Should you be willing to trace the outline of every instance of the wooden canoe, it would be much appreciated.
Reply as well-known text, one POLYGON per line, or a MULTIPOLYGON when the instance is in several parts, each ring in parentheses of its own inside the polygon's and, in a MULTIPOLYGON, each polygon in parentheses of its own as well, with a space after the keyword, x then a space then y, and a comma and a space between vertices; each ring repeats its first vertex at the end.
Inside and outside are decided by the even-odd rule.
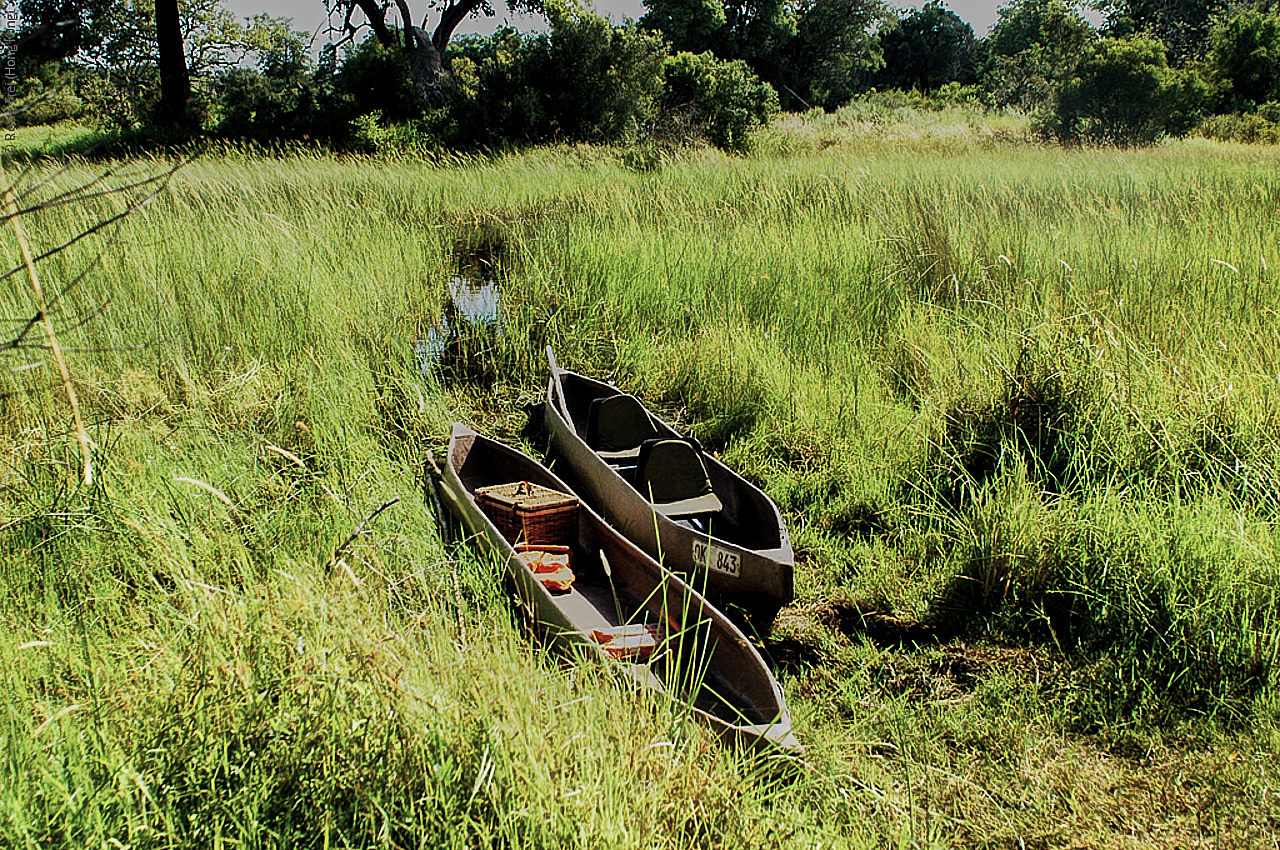
MULTIPOLYGON (((773 610, 793 600, 794 554, 786 526, 775 503, 766 494, 709 454, 700 453, 710 485, 721 508, 690 519, 665 514, 635 487, 636 470, 615 458, 604 458, 588 444, 592 403, 621 395, 615 386, 560 368, 549 346, 547 352, 551 371, 544 414, 552 455, 567 468, 567 477, 577 485, 589 502, 628 538, 672 570, 685 575, 706 592, 731 596, 756 610, 773 610)), ((672 426, 640 407, 658 438, 681 438, 672 426)))
POLYGON ((629 676, 688 705, 692 712, 723 735, 753 745, 774 745, 788 751, 798 749, 783 691, 760 655, 736 626, 694 590, 615 531, 586 506, 578 502, 576 522, 568 542, 572 583, 567 591, 550 590, 517 553, 517 542, 504 535, 477 499, 477 489, 523 481, 560 493, 573 494, 569 487, 534 459, 460 425, 454 424, 447 461, 436 483, 443 503, 458 520, 473 546, 500 559, 510 577, 522 607, 551 642, 618 665, 629 676), (636 653, 618 652, 607 638, 616 635, 620 644, 637 636, 648 638, 651 645, 636 653))

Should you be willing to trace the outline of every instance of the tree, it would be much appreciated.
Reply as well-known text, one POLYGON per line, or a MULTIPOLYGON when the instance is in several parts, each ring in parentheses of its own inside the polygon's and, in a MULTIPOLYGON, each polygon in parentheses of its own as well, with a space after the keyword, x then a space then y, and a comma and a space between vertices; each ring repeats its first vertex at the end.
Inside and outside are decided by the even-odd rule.
POLYGON ((1162 136, 1181 134, 1195 125, 1200 108, 1208 94, 1208 88, 1194 71, 1170 68, 1163 43, 1149 36, 1129 39, 1103 38, 1091 47, 1060 94, 1052 129, 1064 140, 1127 145, 1151 144, 1162 136))
POLYGON ((725 24, 719 35, 727 40, 726 53, 734 54, 723 58, 740 58, 757 67, 776 55, 780 47, 797 34, 797 17, 795 8, 785 0, 724 0, 725 24))
POLYGON ((280 71, 305 65, 307 55, 299 34, 290 30, 287 20, 261 14, 242 22, 215 0, 26 0, 21 43, 26 45, 27 58, 19 72, 22 77, 49 77, 35 67, 53 60, 75 80, 76 94, 91 106, 94 117, 123 126, 133 126, 163 99, 165 120, 173 120, 171 109, 183 115, 194 94, 197 101, 206 96, 214 73, 241 66, 248 57, 255 55, 261 68, 280 71), (161 88, 162 51, 173 89, 166 94, 161 88), (170 17, 168 34, 162 45, 160 22, 167 13, 170 17), (187 90, 182 90, 179 62, 186 68, 187 90), (172 13, 177 8, 177 34, 172 29, 172 13))
POLYGON ((1280 100, 1280 14, 1259 9, 1246 9, 1218 23, 1211 32, 1207 65, 1210 72, 1224 89, 1228 97, 1227 111, 1250 108, 1272 100, 1280 100))
POLYGON ((698 53, 713 49, 716 34, 726 25, 725 6, 718 0, 645 0, 646 14, 639 20, 642 26, 662 33, 671 44, 674 50, 698 53))
POLYGON ((187 124, 190 113, 191 85, 186 61, 178 0, 155 0, 155 20, 158 49, 158 66, 161 83, 161 99, 158 112, 161 120, 173 125, 187 124))
POLYGON ((722 60, 743 59, 752 64, 776 52, 781 45, 796 35, 796 11, 786 0, 645 0, 644 4, 648 11, 640 20, 641 26, 658 31, 668 38, 674 51, 697 53, 710 50, 722 60))
POLYGON ((1018 107, 1029 112, 1051 110, 1057 94, 1072 74, 1096 34, 1075 5, 1061 0, 1015 0, 999 10, 997 21, 986 41, 987 60, 981 74, 982 84, 997 105, 1018 107))
POLYGON ((548 103, 548 111, 556 121, 558 131, 564 136, 591 141, 620 141, 634 139, 642 122, 650 117, 654 102, 662 90, 665 49, 660 38, 633 25, 613 26, 603 18, 566 0, 547 0, 545 8, 551 25, 551 32, 547 42, 547 69, 541 80, 548 103))
POLYGON ((100 44, 114 0, 22 0, 19 7, 22 23, 18 36, 17 51, 20 64, 19 73, 25 76, 37 66, 53 61, 61 61, 73 56, 82 50, 100 44))
POLYGON ((449 142, 470 147, 561 141, 619 142, 633 140, 652 116, 662 89, 665 48, 661 38, 632 24, 616 26, 579 5, 565 0, 547 0, 545 8, 551 27, 550 33, 525 36, 506 28, 486 38, 466 37, 450 49, 451 72, 443 83, 449 98, 448 125, 443 134, 449 142))
POLYGON ((873 32, 883 24, 889 15, 884 5, 876 0, 806 0, 797 5, 797 33, 781 51, 783 61, 773 81, 786 108, 818 106, 832 111, 864 88, 870 76, 882 67, 882 55, 879 43, 873 32))
POLYGON ((644 0, 647 12, 640 20, 642 26, 659 31, 670 41, 673 51, 697 55, 709 51, 722 61, 744 60, 757 75, 775 87, 788 107, 820 105, 831 108, 849 98, 862 83, 866 74, 880 67, 880 53, 872 32, 885 18, 884 0, 644 0))
POLYGON ((698 54, 680 52, 666 60, 663 100, 665 109, 671 112, 689 112, 713 144, 724 149, 740 151, 745 149, 750 131, 767 123, 778 110, 778 98, 774 89, 761 81, 742 60, 719 60, 709 52, 698 54))
MULTIPOLYGON (((441 83, 446 70, 444 63, 446 49, 458 25, 468 17, 494 14, 489 0, 431 0, 430 7, 439 9, 439 21, 429 37, 425 31, 425 15, 422 26, 414 25, 408 0, 333 0, 335 9, 345 11, 343 29, 352 37, 357 29, 352 21, 355 11, 362 12, 379 42, 386 48, 402 48, 408 59, 415 89, 425 106, 432 107, 443 105, 446 95, 441 83), (399 32, 388 21, 388 14, 394 8, 399 18, 399 32)), ((542 0, 506 0, 512 11, 541 12, 543 8, 542 0)))
POLYGON ((1230 6, 1232 0, 1105 0, 1101 5, 1106 20, 1105 35, 1120 38, 1143 34, 1158 38, 1165 46, 1170 64, 1180 66, 1191 60, 1201 58, 1208 49, 1210 29, 1214 20, 1230 6))
POLYGON ((1079 55, 1094 36, 1093 30, 1080 12, 1078 5, 1062 0, 1014 0, 998 10, 998 19, 987 40, 989 53, 993 56, 1014 56, 1037 46, 1052 48, 1065 54, 1079 55))
POLYGON ((970 83, 974 78, 973 58, 975 41, 973 28, 936 0, 932 0, 922 8, 913 12, 880 35, 884 66, 877 79, 883 85, 894 88, 932 90, 951 82, 970 83))

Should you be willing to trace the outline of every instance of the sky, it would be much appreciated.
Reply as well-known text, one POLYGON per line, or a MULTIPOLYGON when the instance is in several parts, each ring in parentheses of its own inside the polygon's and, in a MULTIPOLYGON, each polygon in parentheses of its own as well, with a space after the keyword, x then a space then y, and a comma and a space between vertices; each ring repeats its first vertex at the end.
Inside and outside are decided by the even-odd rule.
MULTIPOLYGON (((292 17, 294 30, 313 32, 322 27, 325 20, 323 0, 224 0, 224 5, 240 17, 264 12, 276 17, 292 17)), ((983 37, 996 20, 997 7, 1005 4, 1008 0, 943 0, 943 4, 972 26, 977 36, 983 37)), ((541 17, 512 16, 500 0, 493 5, 498 13, 494 18, 468 19, 457 32, 492 32, 497 26, 507 23, 523 31, 544 24, 541 17)), ((640 0, 594 0, 595 11, 618 22, 625 17, 638 18, 645 12, 640 0)), ((919 4, 902 0, 894 2, 890 4, 906 8, 918 8, 919 4)), ((424 8, 426 4, 410 1, 410 8, 416 12, 424 8)), ((427 23, 434 27, 434 16, 427 23)), ((324 41, 322 37, 316 40, 317 46, 324 41)))

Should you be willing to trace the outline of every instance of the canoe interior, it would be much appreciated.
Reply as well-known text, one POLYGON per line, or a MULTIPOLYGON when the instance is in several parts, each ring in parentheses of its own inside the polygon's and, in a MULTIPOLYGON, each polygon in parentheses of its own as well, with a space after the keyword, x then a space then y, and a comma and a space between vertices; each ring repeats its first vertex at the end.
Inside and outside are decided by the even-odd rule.
MULTIPOLYGON (((729 727, 756 726, 773 723, 786 711, 775 682, 757 655, 724 617, 687 586, 618 535, 590 511, 580 508, 577 540, 567 542, 572 551, 573 588, 565 593, 547 592, 537 581, 516 581, 518 591, 554 640, 582 644, 591 630, 630 624, 654 625, 663 628, 669 638, 645 665, 634 665, 648 670, 638 677, 729 727), (607 559, 613 576, 606 574, 601 554, 607 559)), ((567 493, 570 489, 537 463, 519 453, 474 434, 455 436, 449 459, 451 470, 466 492, 467 503, 456 507, 473 533, 494 537, 498 529, 485 523, 473 496, 476 488, 522 480, 567 493)), ((502 553, 513 571, 527 572, 508 545, 502 553)))
MULTIPOLYGON (((709 518, 709 526, 695 525, 694 529, 751 550, 772 550, 782 546, 782 535, 776 509, 764 494, 708 453, 703 456, 713 489, 723 504, 723 509, 709 518)), ((592 400, 621 392, 618 388, 572 372, 560 372, 560 380, 568 415, 568 423, 579 438, 585 440, 588 413, 592 400)), ((682 437, 663 421, 650 415, 661 436, 682 437)), ((623 467, 617 470, 627 483, 634 485, 629 468, 623 467)))

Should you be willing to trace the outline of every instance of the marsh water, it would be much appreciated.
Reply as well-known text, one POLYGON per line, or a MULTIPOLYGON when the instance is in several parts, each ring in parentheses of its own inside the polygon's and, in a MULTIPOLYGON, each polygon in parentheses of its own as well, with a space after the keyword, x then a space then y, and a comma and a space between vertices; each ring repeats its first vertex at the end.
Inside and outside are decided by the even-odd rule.
POLYGON ((437 323, 414 341, 414 347, 423 375, 449 370, 472 372, 483 365, 484 356, 492 343, 503 335, 505 327, 502 311, 501 287, 496 279, 456 274, 447 283, 447 299, 437 323))

